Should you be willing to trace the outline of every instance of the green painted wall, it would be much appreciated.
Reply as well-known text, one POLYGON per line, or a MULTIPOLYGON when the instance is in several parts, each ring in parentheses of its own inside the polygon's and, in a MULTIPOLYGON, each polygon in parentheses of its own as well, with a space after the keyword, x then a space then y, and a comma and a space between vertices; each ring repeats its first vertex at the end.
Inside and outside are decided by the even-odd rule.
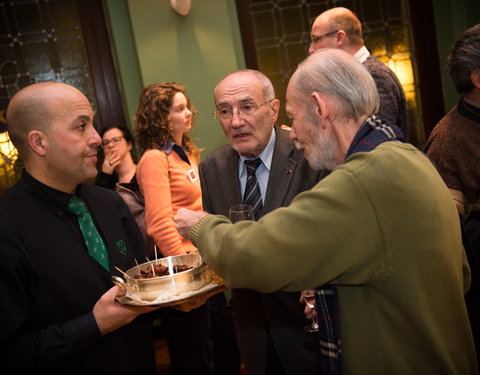
POLYGON ((213 90, 217 82, 227 73, 245 67, 235 4, 234 0, 192 0, 192 8, 188 16, 180 16, 171 8, 169 0, 106 0, 106 10, 110 21, 116 55, 129 116, 133 117, 141 90, 146 85, 163 81, 175 81, 186 86, 189 94, 198 112, 197 120, 192 134, 198 146, 205 149, 202 153, 202 158, 215 148, 225 143, 225 138, 219 124, 211 117, 214 109, 213 98, 213 90))
POLYGON ((442 82, 445 107, 447 113, 453 106, 457 104, 459 97, 452 82, 451 78, 446 69, 446 59, 452 44, 461 34, 464 30, 476 24, 480 23, 480 0, 433 0, 436 26, 440 66, 442 70, 442 82))
MULTIPOLYGON (((134 126, 134 116, 139 96, 143 87, 152 83, 168 80, 173 80, 185 85, 198 111, 198 117, 193 133, 199 147, 205 148, 202 157, 225 142, 220 126, 213 119, 210 113, 214 110, 213 99, 213 89, 216 84, 226 73, 245 67, 235 4, 235 0, 192 0, 192 9, 189 15, 185 17, 178 15, 170 6, 170 0, 104 0, 106 11, 109 21, 117 67, 120 75, 119 79, 123 92, 126 113, 132 127, 134 126)), ((458 95, 445 68, 447 55, 452 43, 467 28, 480 22, 480 0, 433 0, 438 43, 439 61, 442 71, 442 85, 446 112, 458 102, 458 95)))

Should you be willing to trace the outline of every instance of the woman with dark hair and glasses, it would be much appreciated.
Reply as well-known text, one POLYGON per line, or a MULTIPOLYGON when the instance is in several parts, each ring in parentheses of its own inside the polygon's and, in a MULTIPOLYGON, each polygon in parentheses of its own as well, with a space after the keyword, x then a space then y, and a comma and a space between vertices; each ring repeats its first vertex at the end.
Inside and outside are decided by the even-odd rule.
MULTIPOLYGON (((202 210, 202 194, 198 174, 199 152, 188 133, 192 128, 195 117, 195 111, 184 86, 173 82, 163 82, 145 87, 141 95, 136 114, 136 124, 135 133, 142 155, 137 167, 136 179, 145 199, 145 214, 148 233, 152 238, 163 256, 173 256, 183 254, 197 250, 189 240, 183 239, 175 228, 174 217, 179 208, 188 208, 192 210, 202 210)), ((210 318, 220 316, 224 311, 211 310, 209 303, 185 313, 169 307, 161 310, 161 317, 168 341, 172 374, 239 374, 239 356, 237 362, 231 360, 227 362, 214 353, 219 349, 224 357, 228 357, 230 347, 238 356, 232 320, 219 318, 223 328, 219 332, 211 333, 217 326, 210 318), (218 343, 219 336, 222 341, 218 343)))
POLYGON ((103 129, 100 133, 102 140, 102 146, 104 153, 104 159, 99 172, 95 180, 95 184, 101 186, 114 190, 117 182, 122 183, 130 183, 135 176, 136 166, 134 155, 134 140, 129 130, 121 126, 113 125, 103 129))

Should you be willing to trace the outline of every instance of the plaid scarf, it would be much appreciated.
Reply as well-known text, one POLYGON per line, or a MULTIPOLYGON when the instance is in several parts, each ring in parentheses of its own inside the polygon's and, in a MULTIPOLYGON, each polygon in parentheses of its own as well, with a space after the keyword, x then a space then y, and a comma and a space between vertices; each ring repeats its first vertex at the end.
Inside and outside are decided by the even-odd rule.
MULTIPOLYGON (((322 359, 322 375, 341 375, 341 370, 340 362, 342 353, 339 320, 339 314, 337 288, 335 284, 328 284, 316 289, 315 295, 319 329, 319 335, 322 359)), ((367 152, 372 150, 381 143, 389 141, 403 141, 403 136, 401 131, 396 125, 388 125, 380 119, 375 116, 370 116, 358 131, 347 152, 345 159, 351 155, 358 152, 367 152)))

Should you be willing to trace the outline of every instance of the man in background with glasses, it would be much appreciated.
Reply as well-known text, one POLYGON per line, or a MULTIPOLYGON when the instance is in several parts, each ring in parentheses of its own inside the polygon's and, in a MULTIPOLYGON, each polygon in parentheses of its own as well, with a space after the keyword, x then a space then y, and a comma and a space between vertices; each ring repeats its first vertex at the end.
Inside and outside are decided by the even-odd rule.
MULTIPOLYGON (((227 215, 230 207, 245 202, 248 191, 247 176, 255 171, 256 184, 260 190, 261 200, 257 206, 256 219, 277 208, 288 205, 297 194, 314 186, 320 178, 320 173, 311 169, 304 157, 289 139, 289 131, 274 126, 278 116, 280 101, 276 99, 272 83, 263 73, 253 70, 241 70, 229 74, 219 82, 214 91, 215 111, 214 116, 219 122, 229 143, 213 151, 199 166, 204 208, 209 213, 227 215), (246 167, 252 162, 256 167, 246 167)), ((266 294, 244 289, 232 289, 233 314, 237 330, 237 338, 241 354, 249 375, 313 373, 320 373, 320 360, 318 340, 315 334, 303 332, 305 321, 303 305, 299 303, 300 293, 281 292, 266 294)))
POLYGON ((356 58, 368 70, 375 82, 380 99, 380 106, 377 116, 389 123, 398 126, 403 132, 405 139, 408 137, 408 124, 406 100, 404 91, 396 75, 388 66, 384 64, 369 52, 365 46, 362 34, 362 27, 361 23, 355 14, 347 8, 337 7, 328 10, 320 14, 315 20, 311 29, 311 41, 309 49, 309 55, 321 48, 334 48, 343 50, 356 58))

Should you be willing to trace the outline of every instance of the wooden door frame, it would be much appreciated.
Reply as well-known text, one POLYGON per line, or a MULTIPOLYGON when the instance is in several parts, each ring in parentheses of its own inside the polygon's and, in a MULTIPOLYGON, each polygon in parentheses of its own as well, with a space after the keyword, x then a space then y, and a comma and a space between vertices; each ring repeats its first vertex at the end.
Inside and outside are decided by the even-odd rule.
POLYGON ((103 128, 112 125, 126 126, 125 115, 119 82, 118 82, 109 34, 106 24, 106 20, 103 5, 103 1, 95 0, 77 0, 82 30, 82 35, 84 39, 91 74, 96 97, 99 114, 103 128))
POLYGON ((426 140, 435 126, 445 114, 441 75, 435 24, 433 4, 432 0, 409 0, 410 16, 410 20, 412 28, 412 35, 416 60, 416 66, 418 74, 418 81, 425 138, 426 140))

